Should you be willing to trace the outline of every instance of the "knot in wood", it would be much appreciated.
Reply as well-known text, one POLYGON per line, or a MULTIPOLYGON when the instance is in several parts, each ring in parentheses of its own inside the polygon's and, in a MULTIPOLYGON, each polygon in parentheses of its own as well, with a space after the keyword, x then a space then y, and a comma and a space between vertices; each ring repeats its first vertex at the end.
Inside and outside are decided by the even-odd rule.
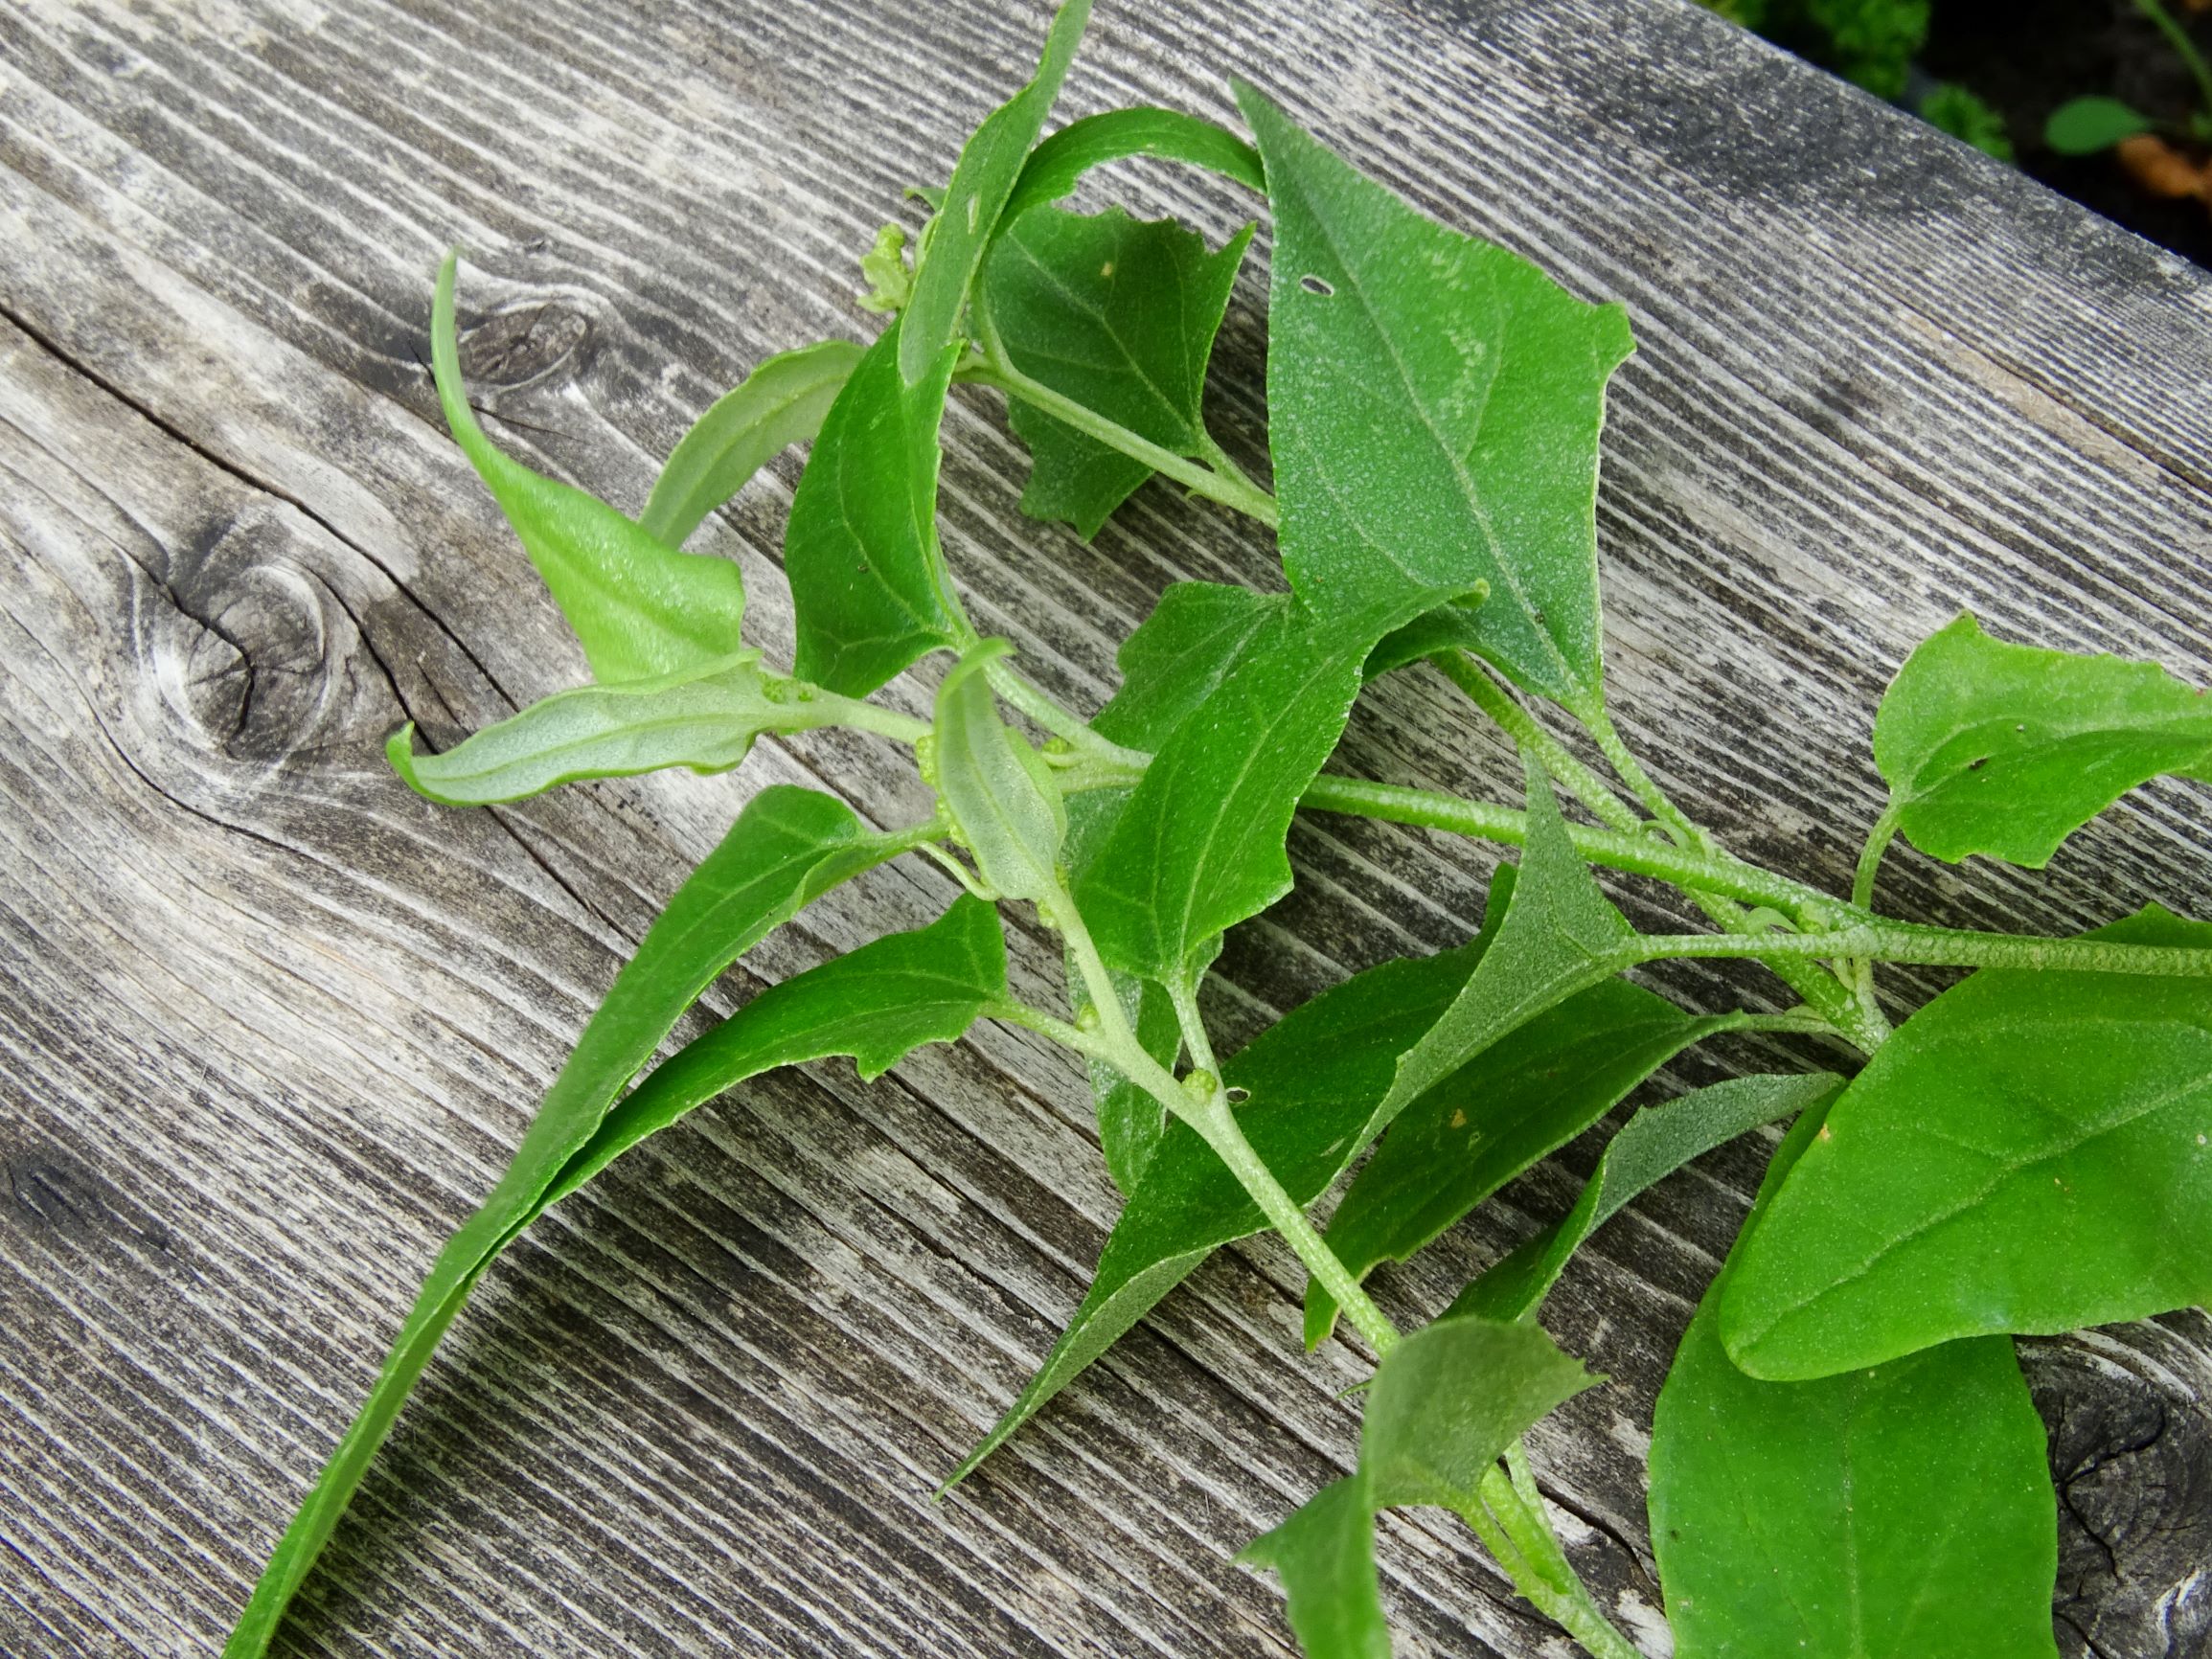
POLYGON ((562 383, 578 376, 593 336, 593 321, 585 311, 565 299, 538 298, 510 303, 467 330, 457 342, 464 375, 472 387, 510 390, 562 383))

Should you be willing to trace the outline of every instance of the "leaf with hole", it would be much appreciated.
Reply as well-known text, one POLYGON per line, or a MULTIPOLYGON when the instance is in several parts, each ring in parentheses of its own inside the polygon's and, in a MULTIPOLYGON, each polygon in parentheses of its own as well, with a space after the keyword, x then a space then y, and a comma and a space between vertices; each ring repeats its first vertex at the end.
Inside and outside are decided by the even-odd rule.
POLYGON ((740 650, 745 589, 738 566, 724 559, 680 553, 600 500, 576 488, 536 474, 506 455, 485 434, 466 398, 454 325, 458 251, 446 255, 438 274, 432 318, 432 372, 444 414, 454 438, 498 503, 579 641, 596 679, 608 683, 676 673, 719 662, 740 650))
POLYGON ((2212 779, 2212 699, 2152 664, 2029 648, 1991 639, 1971 615, 1962 615, 1916 648, 1881 699, 1874 728, 1874 753, 1904 833, 1920 849, 1952 863, 1978 852, 2035 869, 2042 867, 2066 837, 2131 789, 2162 772, 2212 779))
MULTIPOLYGON (((1678 1659, 1724 1659, 1788 1653, 1853 1654, 1858 1659, 2051 1659, 2055 1654, 2051 1610, 2057 1557, 2056 1504, 2046 1462, 2044 1430, 2006 1338, 1978 1337, 1816 1382, 1765 1382, 1737 1371, 1722 1345, 1716 1315, 1740 1259, 1761 1231, 1763 1209, 1756 1209, 1733 1255, 1706 1295, 1682 1342, 1657 1402, 1650 1454, 1650 1525, 1678 1659)), ((1763 1191, 1764 1205, 1822 1125, 1817 1109, 1807 1112, 1775 1157, 1763 1191)))
POLYGON ((859 345, 832 339, 766 358, 736 388, 714 403, 683 437, 661 470, 638 522, 641 529, 668 546, 677 548, 708 514, 731 500, 765 462, 788 445, 814 439, 830 407, 864 354, 859 345))
MULTIPOLYGON (((1960 1337, 2004 1332, 2050 1333, 2212 1302, 2212 988, 2206 981, 2109 972, 1983 969, 1933 1000, 1897 1030, 1831 1109, 1821 1134, 1792 1169, 1745 1249, 1720 1307, 1720 1330, 1736 1364, 1757 1376, 1797 1380, 1872 1365, 1960 1337)), ((2087 937, 2096 941, 2212 948, 2212 924, 2184 920, 2155 908, 2087 937)))
MULTIPOLYGON (((1248 227, 1218 253, 1209 252, 1202 239, 1172 221, 1138 221, 1118 208, 1087 216, 1042 206, 1007 224, 993 243, 980 280, 981 316, 1015 370, 1176 455, 1197 455, 1209 443, 1200 408, 1210 352, 1251 232, 1248 227)), ((1032 473, 1020 505, 1035 517, 1067 519, 1087 539, 1152 469, 1015 396, 1010 398, 1010 421, 1033 452, 1032 473)))
POLYGON ((1608 378, 1633 347, 1623 310, 1579 301, 1517 255, 1442 227, 1322 147, 1258 92, 1240 82, 1236 92, 1266 163, 1275 239, 1270 278, 1268 402, 1283 557, 1291 585, 1321 617, 1389 617, 1378 634, 1487 583, 1488 596, 1475 622, 1482 653, 1522 686, 1585 714, 1600 706, 1602 672, 1594 516, 1599 438, 1608 378))

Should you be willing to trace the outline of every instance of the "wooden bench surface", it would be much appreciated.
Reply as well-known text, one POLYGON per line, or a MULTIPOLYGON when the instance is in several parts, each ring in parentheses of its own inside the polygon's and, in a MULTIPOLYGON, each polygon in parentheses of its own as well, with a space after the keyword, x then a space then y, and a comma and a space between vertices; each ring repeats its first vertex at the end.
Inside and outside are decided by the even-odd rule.
MULTIPOLYGON (((736 777, 604 783, 473 814, 420 803, 380 760, 402 717, 441 743, 583 677, 582 658, 437 417, 423 365, 432 266, 461 241, 466 362, 502 443, 632 510, 687 422, 765 353, 826 335, 867 338, 855 260, 1034 57, 1043 6, 731 0, 9 0, 0 10, 0 1639, 7 1654, 209 1654, 358 1400, 435 1247, 490 1185, 585 1016, 654 911, 754 788, 776 779, 832 787, 877 823, 908 820, 925 798, 886 748, 830 735, 764 746, 736 777)), ((1661 777, 1743 852, 1839 889, 1881 796, 1866 746, 1874 699, 1911 644, 1965 605, 2010 638, 2155 657, 2200 683, 2212 674, 2212 281, 1678 0, 1104 0, 1061 115, 1144 100, 1233 121, 1233 69, 1443 220, 1523 250, 1581 294, 1627 302, 1642 346, 1614 384, 1600 513, 1616 707, 1661 777)), ((931 1489, 1015 1395, 1077 1301, 1115 1211, 1077 1067, 1027 1033, 988 1027, 864 1088, 842 1063, 764 1078, 649 1146, 550 1216, 489 1277, 298 1606, 285 1651, 381 1655, 1242 1655, 1288 1651, 1276 1586, 1228 1558, 1348 1462, 1357 1355, 1297 1352, 1296 1263, 1272 1242, 1228 1251, 946 1502, 931 1489)), ((2061 1636, 2069 1655, 2201 1654, 2212 1635, 2212 1321, 2194 1313, 2022 1347, 2062 1481, 2061 1636)), ((1615 1379, 1540 1426, 1533 1449, 1584 1570, 1660 1654, 1641 1470, 1655 1386, 1765 1157, 1757 1137, 1669 1180, 1598 1236, 1551 1305, 1555 1333, 1615 1379)), ((943 515, 956 574, 1042 682, 1086 709, 1111 691, 1113 647, 1173 579, 1268 580, 1266 535, 1154 483, 1089 546, 1015 511, 1026 462, 992 396, 963 392, 948 421, 943 515)), ((1469 934, 1493 852, 1360 821, 1312 817, 1293 831, 1299 893, 1234 939, 1209 1011, 1235 1034, 1360 965, 1469 934)), ((1904 915, 2061 932, 2157 898, 2212 914, 2212 793, 2157 785, 2077 838, 2046 876, 1896 853, 1883 895, 1904 915)), ((1384 1522, 1384 1579, 1411 1654, 1558 1652, 1455 1522, 1419 1511, 1384 1522)), ((1512 798, 1507 751, 1422 670, 1363 702, 1338 768, 1512 798)), ((943 906, 948 882, 911 859, 836 894, 758 949, 712 1006, 943 906)), ((1414 1317, 1564 1205, 1596 1150, 1580 1143, 1378 1290, 1414 1317)), ((756 641, 781 661, 792 633, 776 551, 798 461, 787 455, 701 536, 750 579, 756 641)), ((1259 458, 1263 245, 1248 263, 1218 356, 1214 408, 1234 453, 1259 458)), ((1116 176, 1120 199, 1225 233, 1248 205, 1203 176, 1141 167, 1116 176)), ((1686 965, 1653 981, 1693 1002, 1773 982, 1686 965)), ((1015 931, 1018 988, 1054 995, 1055 947, 1015 931)), ((1688 1080, 1759 1058, 1722 1047, 1676 1074, 1688 1080)), ((1632 883, 1618 889, 1643 923, 1674 914, 1632 883)))

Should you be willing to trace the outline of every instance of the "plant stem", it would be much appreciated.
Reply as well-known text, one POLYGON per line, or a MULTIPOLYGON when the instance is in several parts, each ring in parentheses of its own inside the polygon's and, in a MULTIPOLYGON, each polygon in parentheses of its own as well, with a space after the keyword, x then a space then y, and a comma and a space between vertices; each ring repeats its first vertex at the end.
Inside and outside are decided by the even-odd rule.
POLYGON ((1119 745, 1094 732, 1089 725, 1025 678, 1002 657, 987 662, 984 671, 994 692, 1043 729, 1072 745, 1084 759, 1140 775, 1151 760, 1147 754, 1119 745))
POLYGON ((1900 807, 1893 802, 1883 809, 1870 831, 1856 867, 1852 892, 1852 902, 1855 907, 1871 913, 1874 895, 1881 863, 1888 846, 1898 831, 1901 822, 1900 807))
MULTIPOLYGON (((1699 853, 1641 832, 1625 833, 1569 824, 1567 832, 1579 854, 1594 863, 1781 911, 1806 923, 1826 924, 1852 918, 1851 908, 1813 887, 1722 854, 1699 853)), ((1516 846, 1526 843, 1527 815, 1519 809, 1428 790, 1324 774, 1317 777, 1301 799, 1300 807, 1432 829, 1516 846)))
POLYGON ((2158 28, 2197 81, 2201 110, 2212 115, 2212 70, 2185 28, 2167 10, 2160 0, 2135 0, 2136 8, 2158 28))
POLYGON ((1602 703, 1586 721, 1586 726, 1608 761, 1652 813, 1675 830, 1693 848, 1709 852, 1713 848, 1709 835, 1687 817, 1651 778, 1619 735, 1602 703))
POLYGON ((1599 778, 1537 721, 1476 660, 1462 650, 1437 652, 1429 660, 1515 741, 1516 745, 1534 759, 1608 828, 1627 835, 1641 835, 1642 819, 1599 778))
POLYGON ((2082 939, 2062 939, 1983 933, 1876 920, 1831 931, 1800 934, 1640 936, 1619 951, 1623 966, 1670 958, 1748 958, 1765 961, 1865 959, 1915 965, 2121 973, 2167 977, 2212 977, 2212 949, 2139 945, 2082 939))

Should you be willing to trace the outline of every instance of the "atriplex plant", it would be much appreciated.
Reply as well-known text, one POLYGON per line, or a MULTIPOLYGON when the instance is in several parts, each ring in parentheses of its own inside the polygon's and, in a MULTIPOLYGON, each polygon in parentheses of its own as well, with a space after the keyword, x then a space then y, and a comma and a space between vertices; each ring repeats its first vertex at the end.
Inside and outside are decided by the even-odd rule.
POLYGON ((1357 1466, 1248 1550, 1285 1580, 1291 1625, 1315 1659, 1388 1653, 1372 1541, 1381 1507, 1436 1504, 1463 1515, 1527 1598, 1605 1659, 1634 1652, 1587 1594, 1552 1530, 1520 1438, 1547 1411, 1596 1381, 1534 1322, 1569 1255, 1633 1193, 1751 1126, 1795 1117, 1753 1216, 1690 1329, 1659 1401, 1651 1452, 1653 1539, 1678 1654, 2049 1655, 2056 1516, 2040 1427, 2007 1340, 2199 1303, 2212 1274, 2212 927, 2153 909, 2072 941, 1957 931, 1882 919, 1871 901, 1887 843, 2035 866, 2126 790, 2162 772, 2212 777, 2212 704, 2155 667, 1999 644, 1964 616, 1915 650, 1879 707, 1873 748, 1891 791, 1846 899, 1739 860, 1677 810, 1627 750, 1609 718, 1602 671, 1593 504, 1606 382, 1632 347, 1621 308, 1580 302, 1517 257, 1442 227, 1351 169, 1249 85, 1235 90, 1258 146, 1165 109, 1119 109, 1039 136, 1084 24, 1088 0, 1066 0, 1036 78, 969 139, 910 268, 895 231, 864 261, 893 323, 868 350, 829 342, 767 361, 684 438, 638 520, 517 466, 488 442, 462 393, 449 259, 435 292, 433 367, 445 416, 581 638, 597 683, 552 697, 435 757, 396 736, 391 760, 422 793, 455 806, 513 800, 580 778, 736 766, 759 734, 836 724, 911 748, 940 805, 928 821, 874 831, 828 794, 764 788, 656 921, 584 1032, 498 1188, 440 1256, 368 1402, 285 1536, 225 1651, 262 1653, 442 1334, 502 1246, 639 1139, 764 1069, 848 1054, 867 1077, 987 1017, 1028 1026, 1090 1061, 1105 1156, 1129 1200, 1072 1327, 957 1481, 1220 1245, 1272 1227, 1309 1268, 1308 1338, 1345 1316, 1376 1356, 1357 1466), (997 388, 1035 458, 1025 507, 1090 531, 1153 471, 1278 532, 1288 593, 1179 583, 1120 650, 1123 689, 1088 720, 1055 704, 969 623, 934 530, 941 421, 952 382, 997 388), (1358 973, 1219 1061, 1197 995, 1224 933, 1288 891, 1287 826, 1301 806, 1510 843, 1480 934, 1459 948, 1358 973), (1731 1030, 1814 1034, 1857 1073, 1738 1078, 1634 1114, 1564 1219, 1479 1276, 1436 1323, 1402 1334, 1360 1288, 1373 1264, 1413 1253, 1513 1177, 1591 1125, 1687 1044, 1731 1030), (1217 252, 1182 227, 1053 206, 1097 165, 1140 153, 1199 165, 1265 196, 1273 216, 1268 381, 1272 494, 1227 460, 1199 416, 1204 369, 1250 232, 1217 252), (1514 739, 1526 765, 1524 808, 1319 774, 1365 682, 1419 659, 1433 663, 1514 739), (938 860, 967 890, 941 920, 787 979, 655 1067, 654 1052, 703 988, 764 935, 841 880, 908 852, 938 860), (741 647, 739 571, 679 545, 775 449, 813 436, 785 543, 798 626, 793 675, 741 647), (1684 956, 1757 959, 1795 990, 1790 1012, 1693 1015, 1621 976, 1640 964, 1684 956), (1054 1012, 1010 996, 997 905, 1026 904, 1065 942, 1069 1006, 1054 1012), (1592 879, 1593 863, 1675 883, 1715 922, 1709 934, 1639 935, 1592 879), (1979 968, 1892 1030, 1875 983, 1883 962, 1979 968), (865 700, 934 652, 951 654, 927 724, 865 700), (1625 795, 1573 757, 1529 705, 1579 723, 1617 774, 1625 795), (1305 1212, 1388 1128, 1321 1236, 1305 1212), (1570 826, 1555 786, 1597 821, 1570 826))

